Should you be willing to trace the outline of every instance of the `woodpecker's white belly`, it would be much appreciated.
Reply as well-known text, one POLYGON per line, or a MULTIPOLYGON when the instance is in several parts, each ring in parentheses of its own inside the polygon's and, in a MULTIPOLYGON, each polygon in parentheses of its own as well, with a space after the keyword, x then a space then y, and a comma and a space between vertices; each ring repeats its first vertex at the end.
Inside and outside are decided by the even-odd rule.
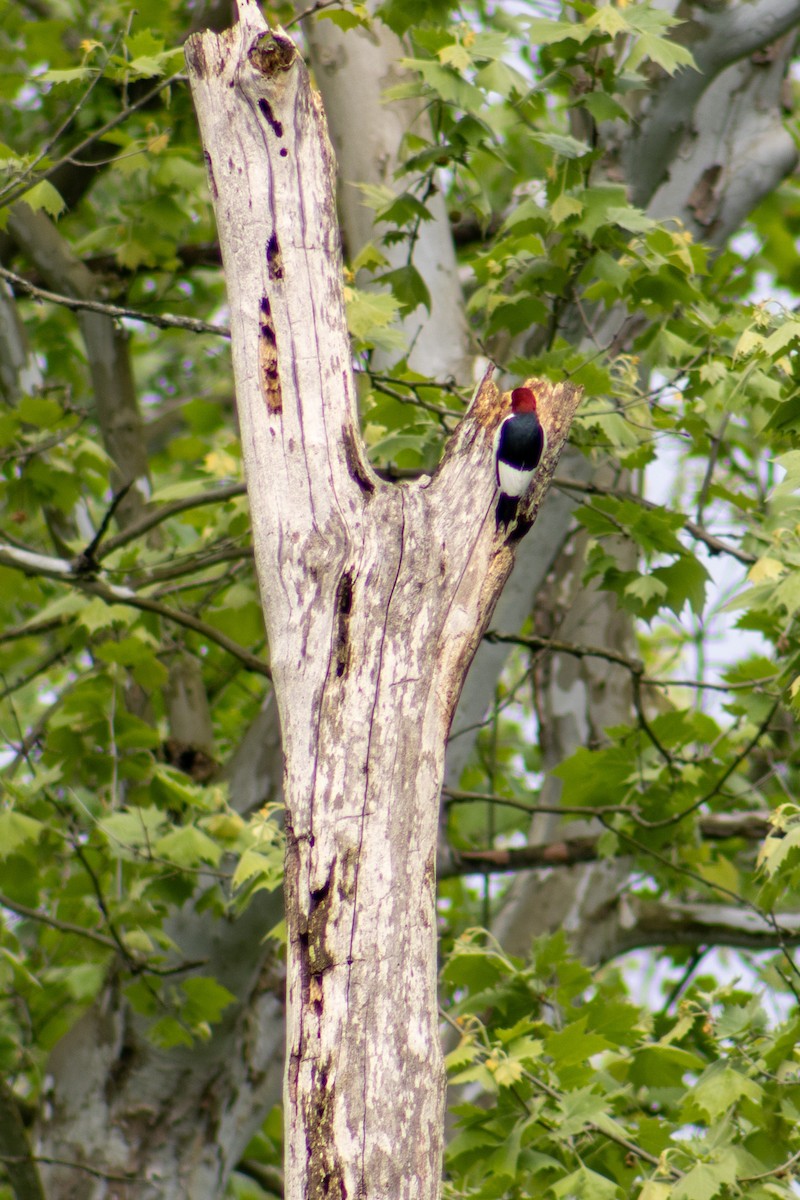
POLYGON ((497 478, 500 491, 505 495, 511 497, 520 497, 526 492, 534 477, 535 470, 521 470, 499 460, 497 460, 497 478))

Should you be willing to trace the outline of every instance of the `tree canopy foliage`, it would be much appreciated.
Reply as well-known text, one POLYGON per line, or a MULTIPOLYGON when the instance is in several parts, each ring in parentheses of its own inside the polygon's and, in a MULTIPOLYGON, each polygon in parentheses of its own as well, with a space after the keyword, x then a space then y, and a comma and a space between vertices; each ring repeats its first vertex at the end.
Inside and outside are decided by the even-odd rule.
MULTIPOLYGON (((505 378, 567 379, 586 390, 573 428, 573 453, 555 486, 575 504, 538 599, 521 629, 494 625, 487 640, 509 651, 480 727, 454 729, 472 748, 446 787, 440 852, 441 1013, 455 1086, 445 1196, 708 1200, 792 1196, 799 1157, 800 808, 795 724, 800 675, 799 204, 791 100, 798 4, 695 6, 688 20, 646 1, 555 5, 388 1, 371 13, 364 4, 264 8, 309 50, 325 98, 324 61, 314 40, 325 30, 398 41, 386 106, 411 101, 418 111, 389 178, 342 181, 342 209, 357 202, 372 212, 372 238, 346 247, 348 318, 370 459, 390 480, 434 471, 475 381, 415 361, 414 321, 436 328, 422 239, 428 226, 455 243, 469 358, 505 378), (503 924, 524 880, 540 878, 543 895, 567 879, 575 899, 588 863, 612 882, 598 911, 526 912, 521 952, 503 924), (587 642, 568 616, 587 597, 619 633, 602 644, 587 642), (613 909, 613 928, 584 941, 575 912, 597 931, 613 909), (595 673, 572 688, 563 672, 588 662, 595 673)), ((278 754, 269 759, 269 647, 264 643, 227 343, 228 312, 203 155, 184 75, 182 42, 204 23, 228 24, 228 9, 139 1, 30 0, 4 6, 0 31, 0 1196, 33 1196, 25 1173, 39 1160, 47 1197, 67 1187, 59 1173, 131 1181, 145 1170, 144 1139, 80 1141, 63 1054, 91 1014, 113 1012, 126 1027, 125 1085, 160 1064, 200 1063, 218 1047, 247 1059, 249 1020, 272 1021, 280 1043, 282 846, 278 754)), ((281 1124, 265 1049, 234 1134, 203 1125, 207 1142, 228 1140, 213 1177, 194 1196, 277 1195, 281 1124)), ((125 1088, 109 1066, 107 1117, 125 1088)))

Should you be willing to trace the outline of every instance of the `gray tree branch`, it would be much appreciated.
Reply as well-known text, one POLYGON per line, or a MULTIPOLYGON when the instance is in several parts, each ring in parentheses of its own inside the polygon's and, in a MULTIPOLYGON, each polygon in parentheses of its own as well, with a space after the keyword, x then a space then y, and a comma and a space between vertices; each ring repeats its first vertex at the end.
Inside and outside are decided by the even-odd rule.
MULTIPOLYGON (((633 134, 625 146, 623 155, 634 203, 647 207, 663 179, 675 181, 675 167, 680 180, 686 180, 686 168, 678 163, 678 148, 696 139, 704 124, 699 107, 705 92, 711 92, 721 72, 794 30, 800 20, 800 4, 795 0, 760 0, 756 3, 741 2, 715 10, 693 4, 687 23, 678 30, 693 53, 698 70, 687 69, 665 78, 650 95, 633 134)), ((742 70, 729 72, 729 83, 715 90, 755 112, 756 101, 762 104, 761 126, 764 122, 764 96, 742 96, 743 83, 753 83, 759 72, 768 71, 768 64, 743 64, 742 70)), ((786 51, 771 56, 781 78, 785 72, 786 51)), ((676 184, 683 189, 681 209, 670 208, 667 215, 683 215, 688 193, 684 183, 676 184)), ((715 111, 715 121, 708 123, 709 133, 720 135, 724 124, 715 111)), ((774 138, 780 139, 781 123, 774 125, 774 138)), ((660 204, 650 214, 665 215, 660 204)), ((782 162, 788 152, 782 149, 777 156, 782 162)), ((742 119, 738 110, 733 125, 742 119)), ((753 184, 761 182, 754 175, 753 184)), ((775 97, 769 108, 775 108, 775 97)), ((695 184, 700 180, 695 171, 695 184)))

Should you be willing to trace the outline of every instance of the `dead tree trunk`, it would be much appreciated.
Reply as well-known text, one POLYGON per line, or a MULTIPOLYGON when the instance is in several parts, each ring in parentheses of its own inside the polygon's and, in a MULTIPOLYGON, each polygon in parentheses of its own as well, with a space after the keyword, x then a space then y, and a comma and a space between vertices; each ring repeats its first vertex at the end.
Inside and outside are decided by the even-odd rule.
MULTIPOLYGON (((239 0, 240 24, 221 35, 197 34, 187 45, 187 62, 206 155, 230 300, 235 380, 258 570, 284 741, 287 845, 286 875, 289 1001, 286 1101, 286 1195, 292 1200, 347 1197, 374 1200, 435 1200, 440 1188, 444 1087, 437 1020, 434 865, 445 740, 467 667, 513 563, 513 545, 496 531, 492 435, 509 406, 487 375, 435 474, 407 487, 382 484, 366 462, 360 441, 343 301, 341 256, 334 196, 334 164, 323 113, 301 58, 284 34, 269 32, 253 0, 239 0)), ((578 389, 536 382, 549 444, 529 504, 532 521, 550 480, 579 399, 578 389)))

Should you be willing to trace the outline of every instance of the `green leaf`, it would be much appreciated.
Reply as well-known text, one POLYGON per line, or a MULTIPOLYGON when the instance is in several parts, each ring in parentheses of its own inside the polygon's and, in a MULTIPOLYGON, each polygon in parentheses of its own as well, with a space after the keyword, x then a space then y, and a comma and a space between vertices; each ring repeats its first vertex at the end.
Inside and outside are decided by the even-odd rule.
POLYGON ((393 271, 384 273, 376 278, 376 282, 390 286, 393 295, 398 302, 403 313, 411 312, 421 305, 425 307, 430 315, 431 307, 431 299, 429 291, 419 271, 411 263, 393 271))
POLYGON ((375 271, 388 266, 388 261, 385 255, 372 242, 368 242, 361 249, 352 262, 352 269, 354 273, 364 270, 375 271))
POLYGON ((626 585, 624 591, 626 595, 640 602, 644 608, 651 611, 654 603, 658 605, 666 600, 668 589, 667 584, 654 575, 646 576, 642 574, 626 585))
POLYGON ((439 61, 444 65, 453 67, 456 71, 463 72, 467 70, 472 64, 472 57, 462 43, 458 42, 454 42, 442 47, 438 52, 439 61))
POLYGON ((609 1101, 606 1096, 593 1090, 595 1085, 591 1084, 564 1094, 558 1103, 563 1115, 559 1125, 560 1136, 572 1136, 584 1130, 587 1124, 594 1123, 607 1112, 609 1101))
POLYGON ((463 1037, 458 1045, 445 1056, 445 1067, 448 1073, 461 1068, 476 1061, 477 1058, 482 1057, 482 1051, 474 1039, 470 1037, 463 1037))
POLYGON ((107 629, 117 625, 127 626, 139 619, 139 614, 134 608, 121 604, 109 604, 98 597, 88 601, 83 600, 77 611, 79 615, 79 622, 90 634, 94 634, 103 629, 107 629))
POLYGON ((314 19, 318 21, 328 19, 345 32, 353 28, 362 27, 369 28, 371 24, 371 18, 367 7, 362 4, 354 4, 351 9, 337 8, 324 9, 314 13, 314 19))
POLYGON ((596 29, 613 37, 631 32, 632 27, 621 10, 610 6, 604 6, 597 9, 586 18, 585 25, 586 29, 596 29))
POLYGON ((666 585, 663 602, 679 617, 687 601, 695 615, 702 614, 705 603, 705 591, 710 575, 697 557, 682 554, 671 566, 654 569, 653 578, 666 585))
MULTIPOLYGON (((587 93, 574 102, 574 105, 586 108, 597 123, 615 120, 630 121, 630 115, 620 102, 606 92, 596 90, 587 93)), ((598 11, 607 12, 619 12, 618 9, 606 8, 598 11)))
POLYGON ((584 207, 583 202, 576 197, 562 193, 550 206, 550 213, 553 220, 554 224, 559 225, 565 220, 573 216, 578 216, 582 214, 584 207))
POLYGON ((624 65, 627 70, 635 70, 645 59, 649 59, 671 75, 678 69, 686 67, 697 69, 694 58, 689 49, 670 39, 643 32, 635 42, 624 65))
POLYGON ((186 1003, 183 1008, 182 1016, 193 1025, 202 1022, 213 1024, 219 1022, 222 1012, 237 999, 234 994, 212 977, 193 976, 182 981, 181 988, 186 997, 186 1003))
POLYGON ((488 1169, 492 1176, 504 1177, 512 1180, 517 1173, 523 1127, 521 1122, 517 1122, 512 1128, 508 1136, 501 1147, 490 1156, 487 1162, 488 1169))
POLYGON ((133 75, 142 78, 148 78, 160 76, 165 73, 165 67, 163 61, 160 57, 155 57, 142 55, 130 61, 127 65, 127 69, 133 75))
POLYGON ((355 185, 362 194, 364 205, 372 209, 377 213, 382 211, 395 200, 396 194, 394 190, 386 184, 359 183, 355 185))
POLYGON ((763 1090, 756 1081, 750 1078, 723 1062, 712 1063, 688 1093, 686 1101, 686 1112, 694 1114, 698 1112, 712 1122, 716 1121, 744 1096, 757 1105, 761 1103, 763 1098, 763 1090))
POLYGON ((180 1045, 192 1047, 194 1039, 191 1032, 174 1017, 164 1016, 149 1027, 148 1034, 149 1039, 156 1046, 163 1049, 170 1049, 180 1045))
POLYGON ((254 891, 262 890, 273 891, 283 880, 282 852, 267 854, 250 847, 242 855, 238 863, 231 882, 233 889, 240 887, 246 883, 255 884, 254 891))
POLYGON ((576 159, 590 153, 592 147, 569 135, 553 133, 537 133, 529 134, 532 140, 548 147, 561 157, 567 159, 576 159))
POLYGON ((724 1187, 733 1185, 736 1180, 735 1164, 732 1158, 716 1163, 700 1163, 691 1168, 678 1182, 673 1185, 671 1200, 712 1200, 724 1187))
POLYGON ((143 848, 150 848, 167 821, 165 815, 153 806, 133 807, 111 815, 99 821, 97 827, 108 841, 112 852, 116 855, 124 857, 134 856, 134 852, 143 848))
POLYGON ((197 867, 204 863, 217 866, 222 856, 223 849, 202 831, 193 825, 174 829, 160 838, 153 847, 153 855, 166 859, 183 868, 197 867))
POLYGON ((66 69, 54 69, 48 70, 38 77, 41 82, 49 83, 56 85, 69 84, 79 82, 87 82, 98 74, 97 69, 92 67, 79 67, 66 69))
POLYGON ((669 1200, 671 1194, 672 1188, 671 1184, 654 1180, 648 1180, 643 1183, 641 1190, 638 1195, 637 1200, 669 1200))
POLYGON ((623 187, 613 184, 597 184, 583 190, 581 196, 585 211, 578 228, 591 241, 601 226, 612 223, 608 213, 612 210, 621 212, 627 205, 626 191, 623 187))
POLYGON ((579 1169, 566 1176, 548 1189, 558 1200, 570 1200, 574 1197, 578 1200, 611 1200, 620 1195, 621 1189, 614 1181, 582 1165, 579 1169))
POLYGON ((565 1067, 587 1063, 591 1056, 610 1047, 610 1043, 603 1037, 594 1033, 586 1032, 588 1017, 584 1015, 550 1036, 545 1040, 545 1052, 553 1058, 554 1068, 557 1074, 565 1067))
POLYGON ((629 205, 622 206, 610 206, 607 210, 606 215, 609 223, 618 225, 623 229, 633 233, 645 233, 655 228, 656 222, 641 211, 629 205))
POLYGON ((446 103, 470 113, 476 114, 484 108, 487 99, 483 92, 465 79, 457 72, 436 62, 417 58, 400 59, 401 66, 419 72, 426 85, 446 103))
POLYGON ((49 180, 41 180, 22 195, 22 201, 35 211, 42 210, 52 217, 57 218, 64 210, 66 206, 64 201, 60 194, 49 180))
POLYGON ((433 215, 424 203, 419 200, 410 192, 404 192, 397 195, 393 195, 391 200, 376 212, 377 220, 399 227, 414 225, 420 221, 429 221, 433 219, 433 215))
POLYGON ((17 407, 17 415, 22 422, 33 425, 43 429, 47 429, 55 425, 63 419, 65 415, 61 405, 55 400, 44 396, 23 396, 17 407))
POLYGON ((399 330, 388 327, 398 319, 400 307, 396 298, 389 293, 364 291, 350 287, 345 289, 346 306, 348 327, 352 336, 367 345, 383 348, 388 350, 402 349, 404 342, 402 334, 399 330))
POLYGON ((7 809, 0 811, 0 858, 5 858, 16 852, 20 847, 37 841, 45 828, 42 822, 22 813, 7 809))
POLYGON ((492 61, 476 73, 476 82, 479 87, 487 92, 493 92, 503 97, 511 97, 514 93, 523 94, 528 90, 528 83, 524 76, 507 63, 500 61, 492 61))
POLYGON ((783 353, 800 339, 800 320, 787 320, 763 341, 762 350, 770 356, 776 356, 783 353))
POLYGON ((538 46, 552 45, 561 42, 572 42, 583 43, 591 34, 591 30, 584 24, 540 18, 533 18, 525 22, 528 37, 531 43, 538 46))

